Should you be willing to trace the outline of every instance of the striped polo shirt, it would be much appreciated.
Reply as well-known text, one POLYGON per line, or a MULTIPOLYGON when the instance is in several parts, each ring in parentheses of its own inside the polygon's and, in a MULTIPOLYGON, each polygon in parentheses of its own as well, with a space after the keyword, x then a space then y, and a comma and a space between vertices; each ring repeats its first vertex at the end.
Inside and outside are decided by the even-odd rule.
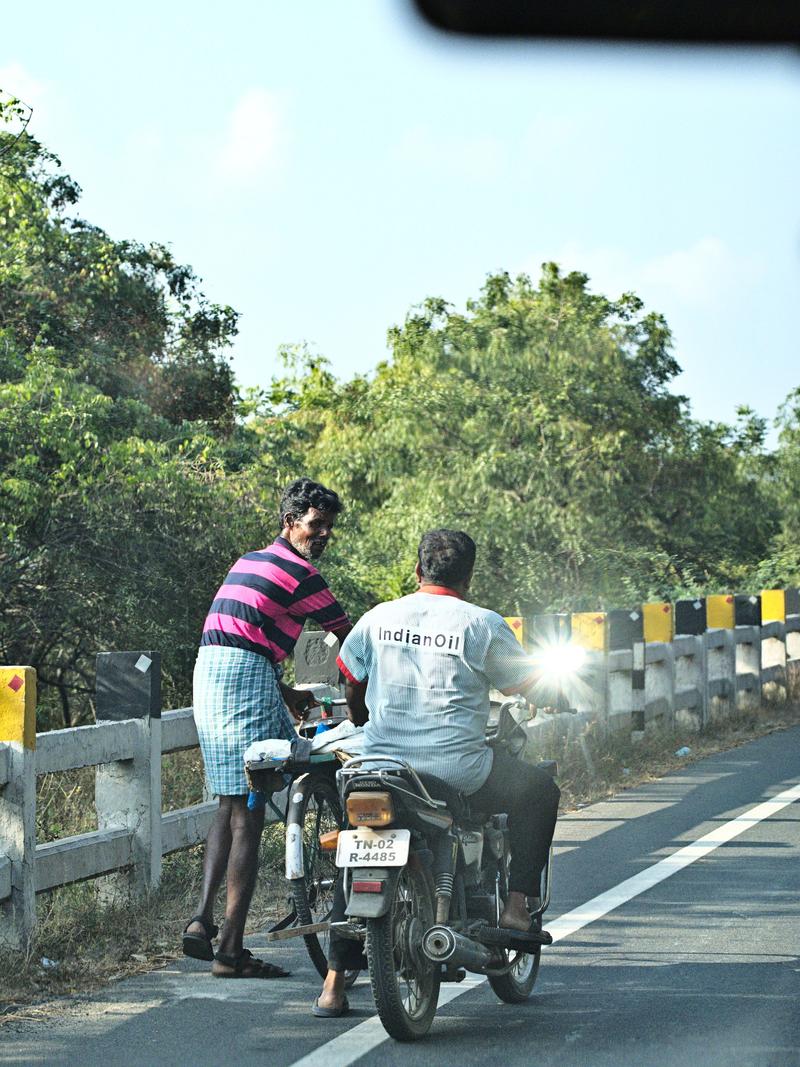
POLYGON ((297 553, 286 539, 279 537, 268 548, 246 554, 233 565, 215 597, 204 624, 201 646, 225 646, 245 649, 259 654, 278 664, 291 654, 307 618, 311 618, 328 631, 337 629, 350 622, 316 567, 297 553))
POLYGON ((486 744, 485 732, 490 710, 490 687, 511 692, 530 681, 534 665, 501 615, 463 600, 445 587, 428 586, 416 593, 379 605, 363 615, 343 643, 338 665, 351 682, 367 682, 365 699, 369 712, 361 754, 385 755, 406 761, 418 771, 434 775, 462 793, 471 794, 483 785, 492 767, 492 751, 486 744))

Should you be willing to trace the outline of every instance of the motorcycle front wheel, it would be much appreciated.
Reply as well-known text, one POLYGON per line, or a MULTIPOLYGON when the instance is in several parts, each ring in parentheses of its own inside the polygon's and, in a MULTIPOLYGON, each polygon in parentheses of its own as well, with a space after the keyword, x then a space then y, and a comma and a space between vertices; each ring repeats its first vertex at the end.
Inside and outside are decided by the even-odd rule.
POLYGON ((513 961, 509 970, 500 975, 490 975, 488 979, 491 987, 497 996, 506 1003, 519 1004, 528 1000, 538 977, 541 950, 537 949, 534 953, 518 953, 514 959, 514 953, 508 953, 508 958, 513 961))
MULTIPOLYGON (((519 1004, 528 1000, 538 977, 541 953, 541 949, 537 948, 533 953, 523 953, 505 952, 506 961, 510 965, 504 973, 487 976, 490 986, 499 999, 506 1003, 519 1004)), ((508 876, 510 861, 507 843, 503 858, 498 862, 497 875, 499 881, 502 900, 506 901, 508 892, 508 876)))
POLYGON ((367 920, 366 948, 373 994, 379 1017, 388 1034, 399 1041, 412 1041, 425 1036, 430 1029, 437 1007, 440 982, 440 968, 425 957, 421 947, 423 934, 434 924, 434 890, 429 874, 425 869, 408 866, 393 872, 390 908, 383 917, 367 920))

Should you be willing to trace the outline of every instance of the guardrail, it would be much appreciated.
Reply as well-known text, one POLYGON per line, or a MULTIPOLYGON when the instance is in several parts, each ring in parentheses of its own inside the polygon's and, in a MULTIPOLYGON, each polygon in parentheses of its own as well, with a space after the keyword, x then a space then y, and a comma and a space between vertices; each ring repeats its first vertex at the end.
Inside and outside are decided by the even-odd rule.
MULTIPOLYGON (((774 699, 784 699, 788 688, 800 685, 800 615, 792 614, 783 621, 771 621, 760 626, 742 625, 730 629, 714 628, 697 635, 677 635, 670 641, 635 641, 629 649, 586 648, 586 663, 575 679, 563 681, 564 696, 571 707, 589 717, 602 720, 611 730, 630 730, 635 734, 659 725, 668 726, 678 723, 690 729, 703 729, 710 721, 730 715, 733 711, 760 707, 766 689, 774 699)), ((583 643, 581 630, 572 633, 574 643, 583 643)), ((540 727, 546 730, 548 720, 543 720, 540 727)))
POLYGON ((215 800, 164 813, 161 809, 161 756, 199 745, 191 707, 164 713, 36 734, 32 730, 36 680, 32 668, 13 668, 0 670, 0 685, 8 689, 7 674, 24 681, 0 707, 0 721, 8 735, 15 710, 17 714, 16 736, 0 744, 0 945, 23 948, 35 925, 35 894, 97 876, 114 875, 103 887, 107 895, 124 891, 139 893, 159 886, 162 856, 204 841, 217 807, 215 800), (97 830, 41 844, 36 843, 36 779, 39 775, 95 766, 95 800, 97 830))

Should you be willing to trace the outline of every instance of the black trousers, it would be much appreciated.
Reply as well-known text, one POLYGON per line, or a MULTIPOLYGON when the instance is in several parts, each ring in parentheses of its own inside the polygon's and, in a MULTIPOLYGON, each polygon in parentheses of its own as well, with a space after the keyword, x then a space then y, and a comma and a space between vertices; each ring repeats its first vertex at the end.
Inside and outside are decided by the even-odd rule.
POLYGON ((547 772, 513 757, 501 749, 494 751, 493 768, 483 786, 469 797, 472 811, 508 813, 511 860, 509 878, 509 889, 530 896, 540 895, 541 874, 546 864, 556 824, 560 791, 554 780, 547 772))
MULTIPOLYGON (((503 813, 508 814, 511 858, 508 889, 530 896, 540 895, 541 875, 546 863, 556 823, 560 791, 550 774, 499 749, 494 752, 492 769, 485 783, 468 798, 474 812, 503 813)), ((366 964, 360 942, 339 936, 334 930, 330 936, 329 968, 338 971, 364 968, 366 964)), ((345 901, 341 873, 336 882, 331 921, 336 922, 345 920, 345 901)))

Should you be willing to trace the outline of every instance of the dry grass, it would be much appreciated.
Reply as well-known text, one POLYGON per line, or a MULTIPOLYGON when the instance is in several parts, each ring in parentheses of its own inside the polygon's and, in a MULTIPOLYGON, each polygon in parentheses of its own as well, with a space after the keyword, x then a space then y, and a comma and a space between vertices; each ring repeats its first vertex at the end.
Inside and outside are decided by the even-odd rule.
MULTIPOLYGON (((0 1023, 19 1014, 24 1007, 56 996, 90 990, 119 978, 158 967, 179 953, 180 933, 195 906, 199 894, 202 865, 202 846, 165 857, 160 891, 135 902, 120 896, 116 901, 99 906, 98 891, 105 879, 63 887, 37 898, 37 930, 27 953, 0 953, 0 1023)), ((286 900, 283 876, 283 827, 279 824, 267 828, 261 845, 260 876, 250 913, 250 929, 257 930, 284 913, 286 900)))
MULTIPOLYGON (((36 933, 26 954, 0 952, 0 1023, 19 1014, 25 1006, 59 995, 90 990, 117 978, 153 968, 177 955, 182 927, 193 912, 199 896, 203 848, 199 846, 165 857, 160 891, 134 902, 123 896, 107 904, 111 879, 99 879, 60 888, 38 896, 36 933)), ((98 828, 94 804, 94 768, 43 775, 37 781, 37 841, 44 842, 98 828)), ((261 844, 260 875, 250 914, 250 928, 256 931, 283 913, 286 896, 283 875, 283 826, 268 826, 261 844)), ((162 811, 172 810, 201 802, 203 791, 202 763, 198 749, 164 756, 162 767, 162 811)))
MULTIPOLYGON (((155 968, 177 955, 181 928, 192 913, 199 891, 203 847, 197 847, 165 858, 161 888, 142 901, 98 905, 99 880, 53 890, 37 899, 38 922, 35 936, 26 954, 0 954, 0 1023, 31 1011, 30 1006, 64 994, 88 991, 117 978, 155 968)), ((639 741, 589 728, 583 744, 576 738, 564 740, 537 755, 558 760, 563 809, 567 811, 655 778, 705 756, 737 746, 762 735, 800 723, 800 703, 769 706, 714 725, 702 734, 677 729, 650 733, 639 741), (678 757, 673 753, 684 744, 691 748, 690 757, 678 757)), ((44 776, 39 781, 38 840, 42 841, 93 828, 96 824, 93 801, 94 774, 91 769, 44 776)), ((250 915, 250 930, 257 930, 286 911, 286 897, 282 873, 283 827, 281 823, 267 828, 262 845, 259 882, 250 915)), ((202 799, 202 775, 198 752, 186 752, 164 757, 163 780, 164 811, 186 806, 202 799)))

